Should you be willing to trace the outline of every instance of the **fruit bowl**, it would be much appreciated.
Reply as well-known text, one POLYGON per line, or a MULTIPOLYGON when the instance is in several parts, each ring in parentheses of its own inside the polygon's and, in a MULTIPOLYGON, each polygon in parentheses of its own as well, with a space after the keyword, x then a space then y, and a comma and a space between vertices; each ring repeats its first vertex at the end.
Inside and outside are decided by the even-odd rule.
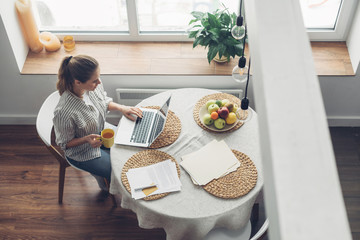
POLYGON ((225 132, 235 127, 239 120, 237 120, 232 124, 226 124, 224 128, 220 129, 217 128, 213 125, 215 124, 207 125, 203 122, 203 118, 205 114, 208 114, 208 110, 206 106, 207 105, 203 105, 200 109, 199 114, 200 121, 203 126, 211 130, 211 131, 220 132, 225 132))

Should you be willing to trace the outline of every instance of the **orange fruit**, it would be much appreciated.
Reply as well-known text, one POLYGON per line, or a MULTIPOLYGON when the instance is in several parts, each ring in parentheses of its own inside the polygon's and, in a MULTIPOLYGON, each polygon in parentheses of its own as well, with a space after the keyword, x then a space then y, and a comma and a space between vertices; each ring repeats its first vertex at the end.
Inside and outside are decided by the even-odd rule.
POLYGON ((211 118, 214 120, 218 119, 218 113, 216 111, 211 113, 211 118))

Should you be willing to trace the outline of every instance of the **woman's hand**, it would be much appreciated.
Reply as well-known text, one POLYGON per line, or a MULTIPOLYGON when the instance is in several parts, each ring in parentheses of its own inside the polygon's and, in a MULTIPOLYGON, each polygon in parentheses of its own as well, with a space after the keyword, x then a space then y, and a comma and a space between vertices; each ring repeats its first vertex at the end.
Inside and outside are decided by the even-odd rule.
POLYGON ((122 112, 124 115, 124 116, 133 121, 135 121, 136 118, 133 116, 131 115, 133 114, 141 118, 142 118, 142 112, 139 108, 126 106, 123 106, 122 111, 122 112))
POLYGON ((96 148, 100 147, 102 145, 101 136, 96 134, 91 134, 87 136, 86 135, 85 140, 92 146, 90 147, 96 148))
POLYGON ((117 104, 119 103, 110 102, 108 106, 108 110, 115 110, 120 111, 122 112, 124 116, 133 121, 136 119, 133 115, 135 115, 138 117, 142 118, 142 112, 139 108, 135 107, 133 107, 117 104))

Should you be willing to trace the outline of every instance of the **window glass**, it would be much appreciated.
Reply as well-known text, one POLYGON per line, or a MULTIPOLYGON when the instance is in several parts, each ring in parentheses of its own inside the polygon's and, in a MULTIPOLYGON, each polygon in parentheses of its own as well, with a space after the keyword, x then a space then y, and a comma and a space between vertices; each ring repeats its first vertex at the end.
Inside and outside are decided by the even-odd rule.
MULTIPOLYGON (((40 31, 51 31, 57 33, 64 33, 68 32, 73 34, 80 33, 84 40, 92 40, 96 36, 102 40, 109 40, 110 33, 114 33, 117 39, 128 40, 133 40, 152 39, 156 41, 166 40, 165 35, 173 37, 173 41, 177 37, 183 41, 184 33, 190 28, 188 24, 192 18, 191 11, 213 12, 217 9, 222 9, 224 4, 231 13, 238 13, 239 9, 240 0, 100 0, 33 0, 33 6, 35 17, 39 27, 40 31), (128 19, 127 13, 131 14, 128 19), (127 7, 127 2, 130 3, 127 7)), ((310 29, 310 34, 318 33, 322 34, 326 30, 335 30, 336 24, 337 26, 334 36, 325 35, 325 40, 332 37, 336 39, 341 31, 344 33, 347 26, 351 23, 349 15, 356 1, 352 0, 345 1, 341 0, 299 0, 306 28, 310 29), (341 16, 338 15, 341 8, 341 16)))
POLYGON ((228 8, 231 13, 233 12, 238 13, 240 1, 234 0, 226 0, 224 1, 212 0, 145 0, 137 0, 137 9, 139 24, 139 32, 164 31, 185 31, 189 28, 188 24, 193 17, 189 14, 193 11, 212 12, 219 8, 223 9, 222 3, 228 8))
POLYGON ((126 0, 63 0, 59 1, 49 0, 37 0, 33 2, 34 14, 40 30, 71 31, 128 31, 128 22, 126 6, 126 0))
POLYGON ((315 28, 316 29, 335 29, 336 22, 338 17, 339 10, 342 2, 342 0, 300 0, 300 3, 302 11, 305 27, 309 29, 315 28))

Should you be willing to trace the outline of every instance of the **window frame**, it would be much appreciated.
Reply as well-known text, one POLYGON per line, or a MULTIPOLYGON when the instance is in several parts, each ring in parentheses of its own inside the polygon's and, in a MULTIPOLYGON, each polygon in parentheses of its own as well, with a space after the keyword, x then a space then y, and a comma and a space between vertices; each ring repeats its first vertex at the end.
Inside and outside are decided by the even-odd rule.
POLYGON ((343 0, 339 11, 337 20, 335 25, 335 29, 307 29, 308 35, 311 41, 345 41, 351 26, 353 17, 357 7, 358 1, 354 0, 343 0))
MULTIPOLYGON (((94 31, 51 31, 54 33, 61 39, 68 34, 74 36, 77 41, 148 41, 171 42, 173 41, 190 42, 194 40, 188 38, 188 34, 185 32, 139 32, 138 21, 136 4, 136 0, 126 0, 127 12, 128 17, 129 31, 125 31, 121 32, 117 31, 100 32, 94 31)), ((342 4, 340 8, 337 21, 334 30, 330 29, 307 29, 308 34, 310 41, 345 41, 347 37, 358 1, 354 0, 343 0, 342 4)), ((46 29, 42 30, 46 32, 46 29)))

